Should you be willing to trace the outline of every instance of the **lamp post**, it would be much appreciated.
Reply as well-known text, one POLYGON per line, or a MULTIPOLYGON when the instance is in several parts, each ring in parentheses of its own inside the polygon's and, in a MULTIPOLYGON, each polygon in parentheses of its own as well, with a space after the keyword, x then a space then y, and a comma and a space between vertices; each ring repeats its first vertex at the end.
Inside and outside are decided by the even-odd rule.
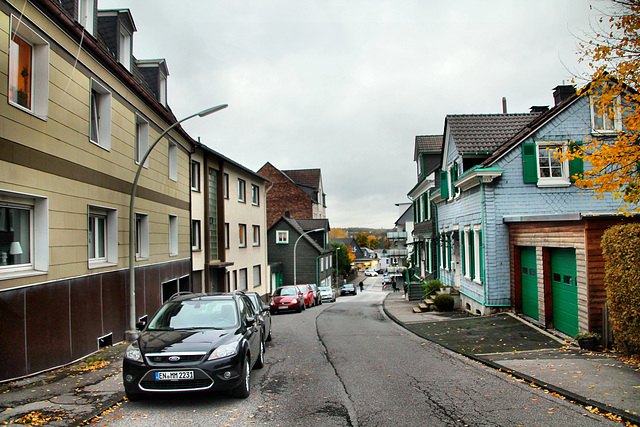
POLYGON ((222 104, 217 106, 206 109, 182 119, 176 122, 164 130, 148 149, 140 161, 133 181, 130 199, 129 214, 129 266, 130 288, 130 320, 129 324, 130 330, 126 332, 125 340, 130 341, 136 336, 136 318, 135 307, 136 303, 135 290, 135 229, 136 225, 134 208, 134 204, 138 182, 143 166, 151 152, 162 138, 171 130, 179 124, 196 116, 203 117, 228 107, 228 104, 222 104))
POLYGON ((322 228, 319 228, 311 230, 305 232, 298 237, 294 245, 294 257, 293 255, 294 261, 294 283, 292 284, 296 285, 297 284, 297 280, 296 259, 296 255, 297 245, 299 241, 303 236, 308 234, 314 232, 324 231, 326 229, 322 228))

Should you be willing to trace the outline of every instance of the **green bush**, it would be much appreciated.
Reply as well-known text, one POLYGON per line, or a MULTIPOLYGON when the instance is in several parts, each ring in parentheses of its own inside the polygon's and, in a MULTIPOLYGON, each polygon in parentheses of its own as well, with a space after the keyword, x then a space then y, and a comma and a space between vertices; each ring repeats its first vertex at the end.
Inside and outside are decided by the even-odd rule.
POLYGON ((635 224, 616 225, 606 230, 602 239, 602 246, 605 259, 605 283, 611 323, 616 346, 618 350, 628 355, 640 355, 640 224, 635 224))
POLYGON ((433 294, 437 291, 445 286, 441 281, 436 279, 437 280, 431 280, 427 282, 422 284, 425 296, 429 296, 433 294))
POLYGON ((438 311, 452 311, 454 307, 454 299, 451 295, 447 294, 440 294, 435 297, 433 301, 438 311))

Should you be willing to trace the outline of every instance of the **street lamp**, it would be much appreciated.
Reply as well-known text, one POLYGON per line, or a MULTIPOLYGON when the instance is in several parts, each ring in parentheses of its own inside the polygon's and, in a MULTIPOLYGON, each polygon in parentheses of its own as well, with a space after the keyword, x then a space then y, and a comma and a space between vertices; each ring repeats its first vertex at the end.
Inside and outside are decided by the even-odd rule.
POLYGON ((217 106, 206 109, 182 119, 176 122, 163 131, 160 135, 148 149, 144 155, 140 160, 133 182, 131 193, 129 211, 129 265, 130 287, 130 330, 126 332, 125 340, 130 341, 136 336, 136 320, 135 305, 136 301, 135 292, 135 228, 136 224, 135 219, 134 204, 139 176, 146 161, 151 152, 162 138, 172 129, 179 124, 196 116, 203 117, 228 107, 228 104, 222 104, 217 106))
POLYGON ((296 259, 296 255, 297 245, 299 241, 303 236, 308 234, 314 232, 324 231, 326 229, 322 228, 319 228, 311 230, 305 232, 298 237, 294 245, 294 256, 293 254, 294 260, 294 283, 292 284, 296 285, 297 284, 297 280, 296 259))

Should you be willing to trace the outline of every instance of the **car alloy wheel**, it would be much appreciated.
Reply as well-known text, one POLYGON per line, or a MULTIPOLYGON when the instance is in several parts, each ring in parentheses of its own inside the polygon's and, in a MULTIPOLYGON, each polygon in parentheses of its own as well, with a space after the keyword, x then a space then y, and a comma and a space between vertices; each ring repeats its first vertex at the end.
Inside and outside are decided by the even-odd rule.
POLYGON ((264 365, 264 344, 262 340, 262 337, 260 337, 260 348, 258 358, 254 366, 257 369, 261 369, 264 365))

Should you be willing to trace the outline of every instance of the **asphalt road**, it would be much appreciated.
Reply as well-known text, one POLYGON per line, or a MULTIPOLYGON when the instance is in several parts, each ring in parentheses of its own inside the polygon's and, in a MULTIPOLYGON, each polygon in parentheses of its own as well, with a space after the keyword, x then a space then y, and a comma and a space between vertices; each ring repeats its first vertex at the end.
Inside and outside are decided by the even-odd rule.
POLYGON ((209 393, 163 396, 136 402, 125 402, 108 413, 96 425, 156 426, 166 425, 236 426, 240 425, 303 426, 316 425, 331 426, 602 426, 618 424, 605 418, 593 415, 583 408, 542 391, 415 336, 388 319, 382 312, 382 302, 386 292, 381 290, 380 278, 367 278, 365 292, 295 314, 280 314, 273 318, 273 340, 267 347, 265 368, 252 371, 252 395, 243 401, 220 394, 209 393))

